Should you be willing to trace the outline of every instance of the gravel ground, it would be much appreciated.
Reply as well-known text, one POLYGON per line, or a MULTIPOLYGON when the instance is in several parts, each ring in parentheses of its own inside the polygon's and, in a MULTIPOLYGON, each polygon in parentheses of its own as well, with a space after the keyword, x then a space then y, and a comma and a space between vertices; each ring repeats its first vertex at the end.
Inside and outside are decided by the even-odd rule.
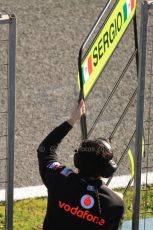
MULTIPOLYGON (((40 142, 51 130, 69 117, 75 99, 74 88, 77 89, 77 67, 78 55, 80 47, 102 9, 107 1, 105 0, 83 0, 79 1, 73 0, 48 0, 44 1, 38 0, 21 0, 8 0, 4 2, 0 1, 0 11, 15 14, 17 19, 17 49, 16 72, 16 125, 15 148, 15 187, 18 187, 42 184, 39 174, 36 150, 40 142)), ((89 96, 87 100, 87 123, 89 131, 92 124, 113 88, 115 83, 122 72, 134 48, 133 24, 131 24, 122 40, 97 83, 93 91, 89 96)), ((134 60, 129 69, 125 75, 110 103, 96 127, 91 137, 98 137, 100 136, 109 137, 132 94, 137 85, 136 65, 134 60)), ((116 159, 119 159, 129 140, 135 127, 135 108, 136 98, 130 107, 128 112, 113 137, 112 142, 116 159)), ((80 127, 78 123, 64 140, 58 151, 60 160, 73 168, 73 151, 80 141, 80 127)), ((128 157, 126 156, 116 175, 130 174, 130 163, 128 157)), ((5 164, 1 162, 1 176, 3 180, 4 174, 5 164)), ((5 155, 4 141, 0 151, 5 155)), ((138 24, 140 18, 139 14, 140 8, 138 3, 138 24)), ((3 126, 2 130, 5 130, 5 123, 1 122, 3 126)), ((5 100, 2 103, 5 108, 5 100)), ((5 97, 5 91, 2 96, 5 97)))

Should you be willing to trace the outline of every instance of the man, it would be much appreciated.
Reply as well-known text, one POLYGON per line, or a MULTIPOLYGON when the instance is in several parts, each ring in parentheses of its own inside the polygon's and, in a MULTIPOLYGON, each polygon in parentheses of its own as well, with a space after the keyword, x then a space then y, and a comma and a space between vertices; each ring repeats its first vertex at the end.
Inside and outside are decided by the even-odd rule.
POLYGON ((116 168, 116 163, 112 160, 113 154, 110 144, 105 139, 87 140, 82 142, 80 146, 76 151, 74 155, 74 163, 79 172, 77 174, 71 169, 59 163, 56 151, 59 144, 85 112, 85 102, 82 100, 73 111, 69 120, 66 121, 56 128, 43 140, 38 149, 39 168, 42 179, 48 190, 48 201, 46 214, 43 227, 44 230, 59 230, 63 229, 68 230, 78 230, 79 228, 87 230, 118 230, 123 215, 124 209, 123 200, 114 192, 105 185, 101 178, 104 177, 106 178, 111 177, 116 168))

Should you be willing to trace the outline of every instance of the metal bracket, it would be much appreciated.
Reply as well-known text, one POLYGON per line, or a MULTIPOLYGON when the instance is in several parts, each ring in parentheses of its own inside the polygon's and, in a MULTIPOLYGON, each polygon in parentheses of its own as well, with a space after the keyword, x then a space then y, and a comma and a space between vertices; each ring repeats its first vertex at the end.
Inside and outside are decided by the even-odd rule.
POLYGON ((148 5, 149 10, 150 9, 153 8, 153 0, 146 0, 146 1, 148 5))
POLYGON ((7 14, 2 14, 0 11, 0 24, 4 24, 9 23, 10 19, 9 15, 7 14))

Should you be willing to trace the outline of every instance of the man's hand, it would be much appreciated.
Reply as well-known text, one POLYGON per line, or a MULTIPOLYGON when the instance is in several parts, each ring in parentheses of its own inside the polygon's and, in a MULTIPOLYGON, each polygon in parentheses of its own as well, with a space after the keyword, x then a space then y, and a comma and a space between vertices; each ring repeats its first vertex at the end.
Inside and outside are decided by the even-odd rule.
POLYGON ((84 100, 81 100, 80 103, 75 105, 73 109, 72 113, 69 120, 68 121, 68 122, 71 126, 75 126, 73 125, 80 119, 83 114, 85 114, 85 105, 84 100))

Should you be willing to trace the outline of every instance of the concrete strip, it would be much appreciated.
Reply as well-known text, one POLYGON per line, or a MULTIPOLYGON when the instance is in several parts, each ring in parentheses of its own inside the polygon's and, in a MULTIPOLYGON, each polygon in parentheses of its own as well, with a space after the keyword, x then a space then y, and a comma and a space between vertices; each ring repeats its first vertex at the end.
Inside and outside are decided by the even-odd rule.
MULTIPOLYGON (((44 185, 40 185, 38 186, 33 186, 17 188, 14 189, 14 200, 19 200, 31 198, 35 198, 46 197, 47 195, 47 190, 45 186, 44 185)), ((121 176, 117 176, 113 177, 113 178, 109 186, 109 187, 113 189, 118 188, 125 188, 127 185, 130 179, 130 175, 125 175, 121 176)), ((149 184, 153 184, 153 172, 149 172, 147 176, 147 183, 149 184)), ((0 201, 5 201, 5 190, 3 189, 4 190, 0 190, 0 201)), ((142 180, 141 184, 143 185, 146 184, 146 175, 144 172, 142 175, 142 180)), ((107 181, 106 179, 105 181, 107 181)))

